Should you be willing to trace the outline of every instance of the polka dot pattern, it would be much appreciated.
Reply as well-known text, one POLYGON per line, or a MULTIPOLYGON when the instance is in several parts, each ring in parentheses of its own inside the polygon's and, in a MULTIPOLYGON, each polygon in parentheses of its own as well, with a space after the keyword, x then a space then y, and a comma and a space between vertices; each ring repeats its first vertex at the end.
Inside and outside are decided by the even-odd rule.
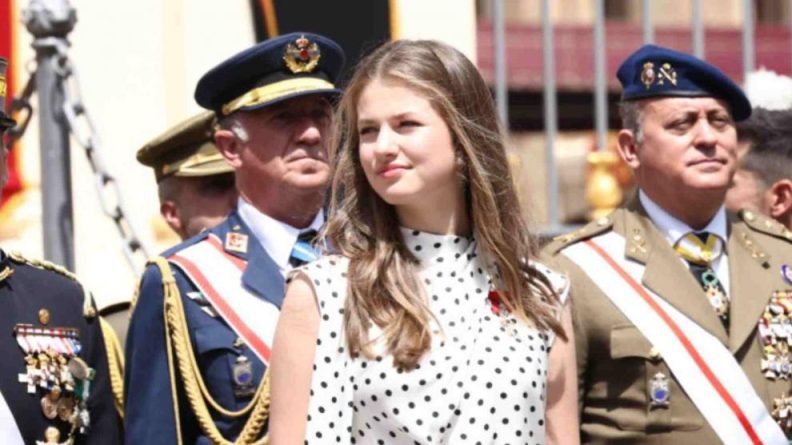
MULTIPOLYGON (((544 444, 544 414, 548 351, 554 338, 506 314, 496 316, 488 299, 490 277, 486 263, 477 252, 475 241, 461 237, 434 235, 402 228, 405 243, 421 262, 421 275, 429 305, 435 317, 431 350, 424 356, 416 369, 408 372, 394 367, 381 342, 375 343, 376 359, 351 358, 347 355, 343 327, 343 309, 347 286, 345 275, 349 260, 338 256, 326 256, 300 269, 310 277, 316 290, 321 314, 305 442, 309 444, 343 443, 364 444, 544 444)), ((537 264, 537 268, 565 293, 565 278, 537 264)), ((375 326, 369 335, 374 338, 382 332, 375 326)))

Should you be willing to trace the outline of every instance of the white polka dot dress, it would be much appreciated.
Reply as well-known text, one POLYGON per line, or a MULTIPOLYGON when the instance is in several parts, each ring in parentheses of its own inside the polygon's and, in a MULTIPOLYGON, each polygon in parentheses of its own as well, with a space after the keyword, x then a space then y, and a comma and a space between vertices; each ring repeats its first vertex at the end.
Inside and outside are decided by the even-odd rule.
MULTIPOLYGON (((402 229, 405 242, 422 263, 421 274, 431 309, 436 319, 431 349, 424 355, 416 369, 406 372, 393 367, 392 358, 380 347, 376 359, 351 358, 347 355, 343 324, 343 310, 347 287, 346 276, 348 260, 338 256, 326 256, 300 269, 309 276, 316 290, 321 317, 314 368, 305 444, 543 444, 545 436, 544 413, 548 351, 554 337, 518 321, 505 312, 498 316, 488 295, 490 284, 484 261, 476 252, 476 242, 466 238, 432 234, 402 229)), ((568 287, 565 278, 537 264, 564 299, 568 287)), ((380 332, 376 330, 369 333, 373 339, 380 332)))

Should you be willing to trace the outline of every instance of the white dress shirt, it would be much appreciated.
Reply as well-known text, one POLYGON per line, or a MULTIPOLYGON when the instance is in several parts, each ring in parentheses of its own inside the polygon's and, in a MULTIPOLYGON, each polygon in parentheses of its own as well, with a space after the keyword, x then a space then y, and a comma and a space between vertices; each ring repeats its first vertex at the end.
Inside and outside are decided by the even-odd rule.
POLYGON ((322 210, 319 211, 310 225, 303 229, 299 229, 277 220, 261 212, 240 196, 238 202, 238 213, 265 251, 274 261, 278 266, 281 274, 285 276, 292 268, 289 262, 292 250, 301 232, 312 230, 318 231, 324 223, 324 214, 322 210))
MULTIPOLYGON (((695 230, 671 215, 651 200, 643 191, 639 189, 639 200, 657 229, 661 232, 672 247, 683 237, 690 232, 709 232, 719 237, 723 244, 723 253, 713 262, 711 266, 727 295, 730 295, 730 287, 727 242, 727 221, 725 207, 721 207, 709 223, 702 230, 695 230)), ((688 267, 687 262, 680 256, 680 260, 688 267)))

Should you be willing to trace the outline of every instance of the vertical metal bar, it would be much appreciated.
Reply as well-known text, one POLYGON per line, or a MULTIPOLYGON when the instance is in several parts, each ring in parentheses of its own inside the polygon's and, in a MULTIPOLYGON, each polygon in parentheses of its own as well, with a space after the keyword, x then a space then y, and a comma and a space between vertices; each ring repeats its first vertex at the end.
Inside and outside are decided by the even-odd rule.
POLYGON ((705 28, 703 24, 701 12, 701 0, 692 0, 692 38, 693 54, 700 59, 704 59, 705 47, 705 28))
POLYGON ((493 6, 493 20, 495 77, 495 96, 498 113, 502 123, 504 130, 508 132, 509 127, 507 69, 505 45, 505 19, 503 11, 503 0, 492 0, 493 6))
POLYGON ((743 51, 743 79, 745 79, 748 73, 752 72, 754 69, 755 53, 754 43, 755 45, 754 27, 753 0, 743 0, 743 9, 744 17, 742 41, 743 51))
POLYGON ((48 260, 62 265, 71 270, 75 270, 74 240, 69 133, 62 110, 64 96, 56 69, 58 65, 58 47, 68 47, 67 36, 76 22, 76 13, 68 0, 51 1, 31 0, 29 7, 23 11, 23 20, 28 30, 34 37, 32 45, 36 53, 37 66, 35 79, 39 105, 38 112, 41 161, 42 222, 44 255, 48 260))
POLYGON ((644 44, 650 44, 654 43, 654 29, 652 24, 651 11, 651 0, 642 0, 642 30, 643 40, 644 44))
POLYGON ((543 104, 545 135, 545 166, 547 186, 548 218, 548 225, 556 228, 559 224, 558 195, 558 177, 554 149, 557 132, 557 103, 555 77, 555 61, 553 31, 553 25, 551 21, 549 0, 541 0, 542 28, 543 64, 543 81, 544 85, 543 98, 543 104))
POLYGON ((607 94, 605 40, 604 0, 595 0, 594 49, 595 93, 595 111, 596 141, 598 150, 606 150, 606 135, 608 123, 607 94))

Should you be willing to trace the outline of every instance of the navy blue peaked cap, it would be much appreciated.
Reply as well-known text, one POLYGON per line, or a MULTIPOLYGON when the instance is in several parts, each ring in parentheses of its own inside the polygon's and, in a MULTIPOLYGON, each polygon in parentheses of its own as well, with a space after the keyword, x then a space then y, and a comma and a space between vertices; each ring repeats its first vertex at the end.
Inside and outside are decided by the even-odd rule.
POLYGON ((716 67, 691 55, 655 45, 644 45, 625 60, 617 71, 617 76, 623 87, 622 100, 631 100, 656 97, 712 97, 724 100, 729 104, 733 118, 737 121, 747 119, 751 113, 751 104, 741 88, 716 67))
POLYGON ((331 39, 315 34, 304 32, 296 32, 266 40, 231 57, 204 74, 197 84, 194 96, 198 104, 222 117, 240 110, 253 110, 292 98, 310 94, 322 94, 335 95, 341 92, 335 86, 344 64, 345 56, 340 46, 331 39))

